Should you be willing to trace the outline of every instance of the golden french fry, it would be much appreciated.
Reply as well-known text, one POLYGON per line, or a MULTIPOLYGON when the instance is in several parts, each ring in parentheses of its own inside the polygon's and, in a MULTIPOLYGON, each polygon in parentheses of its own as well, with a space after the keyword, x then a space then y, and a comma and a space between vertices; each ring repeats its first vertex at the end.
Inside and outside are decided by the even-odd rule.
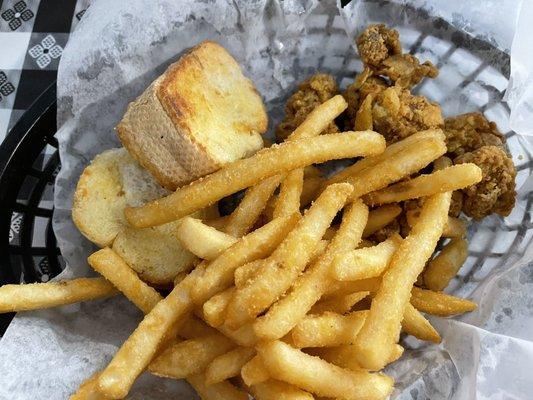
POLYGON ((199 220, 191 217, 185 217, 178 228, 176 235, 182 246, 201 259, 210 260, 217 258, 220 254, 237 241, 235 237, 224 233, 210 226, 203 223, 199 220))
POLYGON ((205 371, 206 383, 209 385, 221 382, 225 380, 239 375, 243 366, 255 356, 255 349, 246 347, 238 347, 230 351, 215 358, 207 367, 205 371))
POLYGON ((214 228, 219 231, 223 231, 226 227, 229 216, 227 215, 203 221, 206 225, 207 225, 214 228))
MULTIPOLYGON (((362 159, 351 166, 344 169, 330 177, 323 185, 325 187, 331 184, 345 181, 352 176, 360 173, 366 169, 370 169, 385 161, 397 159, 397 154, 406 150, 412 153, 412 149, 428 145, 432 147, 436 141, 444 144, 445 136, 441 130, 427 130, 418 132, 404 139, 386 147, 385 151, 378 155, 362 159)), ((428 164, 426 164, 413 171, 414 173, 428 164)), ((432 161, 431 159, 428 163, 432 161)))
MULTIPOLYGON (((328 274, 332 259, 338 253, 355 247, 360 240, 368 215, 368 208, 358 199, 345 210, 341 226, 326 249, 324 254, 318 258, 304 274, 297 279, 290 293, 273 305, 265 315, 257 319, 254 326, 256 332, 261 338, 273 340, 280 338, 287 334, 305 315, 320 298, 331 280, 328 274)), ((359 300, 353 297, 345 300, 350 303, 349 308, 359 300)))
POLYGON ((253 327, 251 323, 246 324, 235 330, 231 329, 224 323, 216 328, 219 331, 239 345, 247 347, 252 347, 256 345, 259 340, 253 329, 253 327))
POLYGON ((237 268, 249 262, 269 256, 274 249, 284 240, 284 236, 289 232, 296 223, 298 219, 298 213, 294 215, 275 219, 269 223, 247 235, 228 249, 217 258, 209 264, 192 290, 192 297, 197 304, 202 304, 214 295, 231 286, 234 281, 234 273, 237 268))
MULTIPOLYGON (((359 370, 364 369, 353 356, 353 345, 341 345, 343 346, 331 347, 314 348, 306 350, 311 354, 319 357, 326 361, 342 368, 346 368, 352 370, 359 370)), ((402 355, 404 350, 402 346, 396 344, 393 348, 391 355, 387 361, 387 365, 399 359, 402 355)))
POLYGON ((259 270, 264 264, 266 260, 260 259, 262 260, 257 260, 246 264, 236 269, 234 276, 235 282, 235 286, 238 288, 245 286, 248 281, 253 278, 257 274, 259 270))
POLYGON ((275 208, 273 214, 273 218, 286 215, 290 215, 300 211, 300 200, 303 187, 303 180, 304 172, 303 168, 299 168, 288 173, 286 177, 281 184, 279 193, 277 197, 275 208))
POLYGON ((368 221, 366 226, 363 232, 363 239, 369 236, 388 225, 395 220, 398 215, 402 212, 402 208, 400 206, 393 204, 389 205, 386 205, 375 209, 369 212, 368 221))
POLYGON ((469 300, 460 298, 446 294, 442 292, 437 292, 414 287, 413 286, 411 294, 411 304, 419 311, 434 315, 443 316, 449 316, 466 313, 475 310, 477 307, 476 303, 469 300))
POLYGON ((319 314, 327 311, 336 313, 343 314, 351 310, 353 306, 363 299, 368 296, 369 292, 367 291, 363 291, 349 294, 332 297, 328 299, 322 300, 313 305, 310 312, 314 314, 319 314))
POLYGON ((430 174, 423 174, 411 179, 397 183, 386 188, 369 194, 365 196, 365 200, 369 205, 374 205, 398 202, 410 199, 419 198, 464 188, 480 182, 482 178, 482 171, 478 166, 472 163, 465 163, 446 168, 442 170, 438 170, 430 174))
POLYGON ((108 297, 119 293, 116 289, 110 282, 103 278, 79 278, 73 280, 44 283, 22 284, 19 285, 13 284, 4 285, 0 287, 0 313, 26 311, 72 304, 77 302, 93 300, 108 297))
POLYGON ((311 394, 287 383, 275 380, 269 380, 265 382, 259 383, 249 387, 249 390, 256 400, 313 400, 314 398, 311 394))
POLYGON ((190 316, 185 318, 183 322, 179 328, 179 336, 185 339, 190 339, 213 335, 216 334, 217 331, 204 323, 203 321, 199 319, 194 316, 190 316))
POLYGON ((165 350, 149 364, 148 369, 151 373, 160 376, 178 379, 184 378, 204 371, 211 361, 232 349, 235 345, 231 340, 219 333, 192 339, 176 343, 165 350))
POLYGON ((369 314, 357 338, 354 348, 354 355, 359 363, 366 368, 377 369, 383 368, 389 358, 395 343, 398 341, 403 317, 403 311, 409 300, 411 288, 434 250, 441 235, 447 217, 451 199, 451 192, 430 196, 425 202, 419 218, 407 238, 403 240, 393 257, 389 267, 383 276, 381 285, 373 299, 369 314))
POLYGON ((429 262, 424 273, 424 282, 427 288, 434 291, 441 291, 448 285, 450 281, 457 273, 468 257, 468 251, 466 239, 457 238, 451 240, 434 259, 429 262))
POLYGON ((381 285, 381 278, 370 278, 357 281, 335 282, 329 286, 324 293, 323 299, 328 299, 340 296, 347 295, 357 292, 362 292, 367 291, 371 293, 375 293, 381 285))
POLYGON ((235 291, 235 287, 230 287, 224 291, 217 294, 204 303, 203 308, 203 317, 211 326, 216 327, 222 325, 225 319, 225 315, 227 306, 233 295, 235 291))
POLYGON ((355 340, 356 336, 363 324, 368 311, 357 311, 346 315, 330 312, 326 312, 320 315, 308 315, 294 327, 291 332, 293 344, 299 348, 310 347, 327 347, 338 346, 351 343, 355 340))
POLYGON ((237 388, 227 381, 219 382, 215 384, 209 385, 206 383, 204 374, 198 374, 187 377, 187 381, 195 390, 198 393, 202 400, 218 400, 222 399, 227 400, 248 400, 249 398, 247 394, 237 388))
POLYGON ((78 389, 77 392, 69 397, 69 400, 109 400, 104 395, 98 392, 97 380, 99 375, 98 371, 88 379, 83 382, 78 389))
POLYGON ((301 206, 304 207, 306 206, 316 199, 320 193, 325 180, 323 177, 307 177, 304 179, 303 186, 300 201, 301 206))
POLYGON ((238 288, 232 300, 228 306, 226 323, 232 328, 236 328, 252 319, 278 299, 291 285, 305 267, 309 260, 312 252, 319 242, 325 231, 338 211, 344 206, 345 202, 351 191, 350 185, 342 184, 336 184, 327 188, 300 220, 294 230, 289 233, 286 238, 272 254, 255 278, 244 287, 238 288))
POLYGON ((371 373, 362 370, 352 371, 338 367, 319 358, 304 353, 280 341, 275 341, 259 346, 257 350, 266 367, 273 378, 289 383, 317 395, 352 400, 365 398, 369 400, 378 399, 386 399, 392 391, 393 379, 380 373, 371 373))
POLYGON ((247 386, 251 386, 259 384, 266 381, 270 379, 270 375, 265 367, 263 362, 259 356, 255 356, 242 367, 241 372, 241 376, 244 382, 247 386))
MULTIPOLYGON (((466 233, 466 224, 462 219, 448 216, 445 226, 443 230, 442 236, 448 238, 463 237, 466 233)), ((420 209, 414 209, 406 212, 406 216, 407 222, 409 226, 413 226, 420 214, 420 209)))
POLYGON ((217 201, 224 197, 255 184, 269 177, 311 164, 336 159, 379 154, 385 147, 385 142, 382 136, 374 132, 367 131, 363 132, 349 132, 338 134, 331 134, 300 140, 287 142, 264 149, 249 158, 238 160, 209 175, 180 188, 170 195, 138 207, 126 207, 125 216, 129 223, 138 228, 148 227, 163 224, 184 217, 217 201))
POLYGON ((232 236, 236 237, 240 237, 248 233, 262 213, 275 190, 283 179, 285 175, 277 175, 266 179, 257 185, 247 189, 243 198, 237 207, 227 219, 223 231, 232 236))
POLYGON ((374 95, 370 92, 364 99, 356 113, 355 122, 355 130, 357 131, 364 130, 368 130, 372 129, 373 125, 372 110, 372 104, 374 99, 374 95))
POLYGON ((146 314, 151 311, 158 302, 162 300, 162 296, 153 288, 141 280, 138 276, 125 262, 119 255, 109 248, 104 248, 94 253, 88 257, 88 262, 90 266, 102 275, 123 293, 131 301, 146 314))
POLYGON ((438 333, 424 316, 409 303, 405 306, 402 323, 402 329, 407 333, 421 340, 430 341, 436 343, 440 343, 441 339, 438 333))
POLYGON ((394 253, 402 242, 402 238, 397 234, 395 234, 385 241, 380 243, 376 246, 353 250, 336 256, 332 265, 332 277, 337 280, 342 281, 353 281, 380 276, 386 269, 394 253))

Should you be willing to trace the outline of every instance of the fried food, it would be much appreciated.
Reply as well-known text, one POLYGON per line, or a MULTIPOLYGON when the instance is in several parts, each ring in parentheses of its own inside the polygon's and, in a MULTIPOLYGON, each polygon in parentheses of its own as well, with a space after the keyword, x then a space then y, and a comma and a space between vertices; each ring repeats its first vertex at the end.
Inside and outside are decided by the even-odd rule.
POLYGON ((398 32, 385 26, 384 24, 374 24, 368 26, 361 34, 356 41, 359 54, 364 64, 369 66, 370 68, 381 69, 383 61, 384 61, 391 56, 403 54, 398 32))
POLYGON ((377 72, 379 75, 383 75, 387 77, 396 85, 405 88, 411 88, 417 84, 426 77, 435 78, 438 74, 438 70, 429 60, 422 63, 414 56, 409 54, 400 54, 396 55, 392 55, 383 61, 381 67, 377 72))
POLYGON ((511 159, 501 147, 495 146, 484 146, 478 149, 460 156, 455 159, 455 164, 469 163, 473 163, 480 167, 482 171, 482 179, 479 183, 463 189, 464 199, 462 211, 467 215, 476 219, 480 219, 493 213, 503 216, 508 216, 514 207, 516 196, 515 182, 516 174, 516 169, 511 159))
MULTIPOLYGON (((316 74, 300 84, 297 91, 288 99, 285 108, 285 119, 276 127, 276 137, 278 141, 283 141, 303 122, 310 112, 318 106, 338 93, 338 88, 334 78, 330 75, 326 74, 316 74)), ((340 131, 335 122, 331 122, 327 127, 323 133, 336 133, 340 131)))

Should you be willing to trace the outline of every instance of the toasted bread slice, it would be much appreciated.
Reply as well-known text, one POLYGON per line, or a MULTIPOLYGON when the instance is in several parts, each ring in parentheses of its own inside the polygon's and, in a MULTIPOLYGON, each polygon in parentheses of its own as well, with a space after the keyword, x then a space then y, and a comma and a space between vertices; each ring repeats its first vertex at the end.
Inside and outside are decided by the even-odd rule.
MULTIPOLYGON (((129 226, 124 217, 124 209, 127 205, 136 206, 163 196, 169 193, 166 189, 162 188, 148 172, 140 167, 124 148, 105 151, 97 156, 85 170, 80 178, 75 194, 72 212, 73 220, 80 231, 90 240, 101 247, 111 246, 146 282, 160 286, 171 284, 176 275, 192 266, 193 255, 181 247, 174 233, 179 221, 148 229, 137 229, 129 226)), ((211 218, 219 215, 210 208, 199 212, 197 218, 211 218)))
POLYGON ((122 120, 116 128, 121 141, 137 161, 151 173, 163 187, 172 190, 218 169, 225 164, 250 155, 263 147, 262 133, 266 131, 268 122, 264 104, 250 80, 245 77, 235 59, 221 46, 213 42, 206 41, 195 47, 167 69, 165 73, 151 84, 140 97, 130 104, 122 120))

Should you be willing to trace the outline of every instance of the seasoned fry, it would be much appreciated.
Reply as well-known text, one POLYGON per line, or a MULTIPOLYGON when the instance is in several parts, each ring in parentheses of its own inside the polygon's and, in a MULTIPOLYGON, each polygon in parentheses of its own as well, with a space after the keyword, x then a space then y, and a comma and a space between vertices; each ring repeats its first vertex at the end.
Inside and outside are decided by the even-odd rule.
POLYGON ((138 276, 124 261, 121 257, 109 248, 105 248, 94 253, 87 259, 90 266, 102 275, 124 294, 131 301, 146 314, 151 311, 156 304, 162 300, 162 296, 153 288, 142 281, 138 276))
POLYGON ((321 191, 321 189, 325 181, 325 179, 321 177, 305 177, 303 184, 302 192, 300 200, 300 204, 303 208, 309 204, 317 198, 321 191))
POLYGON ((255 184, 268 177, 312 164, 336 159, 379 154, 385 147, 385 142, 382 136, 372 131, 346 132, 287 142, 264 149, 249 158, 238 160, 209 175, 186 186, 181 187, 169 196, 147 203, 140 207, 129 207, 125 209, 125 216, 129 223, 138 228, 148 227, 163 224, 181 218, 207 206, 224 197, 255 184))
POLYGON ((319 314, 327 311, 336 313, 343 314, 351 310, 353 306, 363 299, 368 296, 369 292, 366 291, 349 294, 336 296, 325 300, 320 301, 313 305, 310 312, 314 314, 319 314))
MULTIPOLYGON (((307 272, 297 279, 290 293, 272 306, 268 312, 257 320, 254 326, 257 334, 263 338, 272 340, 280 338, 287 334, 305 315, 320 298, 328 285, 329 280, 328 271, 332 259, 337 253, 357 246, 368 216, 368 208, 358 199, 345 210, 342 223, 324 254, 318 260, 313 262, 307 272)), ((349 305, 349 309, 359 299, 353 298, 347 300, 353 302, 349 305)))
POLYGON ((381 229, 390 224, 402 212, 402 208, 394 204, 386 205, 375 209, 369 212, 368 221, 366 226, 363 232, 363 238, 366 238, 381 229))
POLYGON ((235 243, 237 239, 214 228, 201 222, 200 220, 186 216, 182 220, 176 234, 181 245, 199 258, 207 260, 212 260, 218 257, 222 252, 235 243))
POLYGON ((258 347, 258 353, 265 364, 270 374, 274 378, 294 385, 317 395, 351 400, 360 399, 386 399, 392 390, 393 380, 385 375, 377 373, 373 374, 363 370, 355 371, 346 370, 318 358, 304 353, 280 341, 274 341, 258 347))
MULTIPOLYGON (((353 345, 344 345, 336 347, 327 347, 308 349, 313 351, 310 353, 321 358, 326 361, 342 368, 346 368, 352 370, 359 370, 364 369, 353 356, 353 345)), ((404 349, 400 345, 396 344, 393 348, 391 355, 387 361, 387 365, 397 360, 402 356, 404 349)))
POLYGON ((351 191, 350 185, 338 184, 329 187, 325 190, 299 222, 295 229, 290 232, 285 239, 275 251, 255 278, 244 287, 237 289, 234 297, 228 306, 227 317, 226 321, 229 327, 237 328, 257 315, 268 307, 287 290, 305 267, 309 260, 312 252, 318 243, 337 212, 342 208, 351 191))
POLYGON ((343 315, 332 312, 326 312, 320 315, 308 315, 294 327, 291 333, 294 345, 300 348, 309 347, 329 347, 352 343, 355 339, 366 318, 368 311, 356 311, 347 315, 343 315))
POLYGON ((361 197, 366 194, 386 187, 391 184, 411 175, 427 165, 433 160, 446 152, 446 146, 443 140, 429 138, 420 140, 417 144, 407 148, 403 151, 398 152, 389 158, 375 165, 371 168, 367 168, 347 178, 346 182, 352 184, 354 188, 351 198, 361 197))
MULTIPOLYGON (((452 217, 448 216, 443 232, 442 236, 448 238, 463 237, 466 233, 466 225, 464 221, 459 218, 452 217)), ((414 210, 410 210, 406 212, 406 216, 407 222, 409 226, 413 226, 420 214, 420 209, 416 209, 414 210)))
POLYGON ((332 264, 332 275, 334 279, 341 281, 352 281, 380 276, 386 269, 394 253, 402 242, 402 238, 397 234, 393 234, 390 238, 376 246, 353 250, 336 256, 332 264))
POLYGON ((259 356, 255 356, 242 367, 241 371, 241 375, 243 380, 246 385, 251 386, 264 382, 270 379, 270 375, 268 371, 265 367, 263 362, 259 356))
POLYGON ((401 244, 395 253, 388 269, 383 276, 381 285, 372 302, 370 312, 356 340, 354 355, 359 363, 366 368, 377 369, 383 368, 390 356, 393 346, 398 341, 403 317, 403 310, 409 301, 410 291, 417 277, 434 250, 438 240, 441 235, 447 217, 451 199, 451 192, 430 196, 423 206, 420 217, 408 236, 401 244))
POLYGON ((266 260, 260 259, 262 260, 257 260, 243 265, 235 270, 234 278, 235 280, 235 286, 238 288, 245 286, 247 282, 255 276, 259 270, 264 264, 266 260))
POLYGON ((166 349, 149 364, 148 370, 155 375, 179 379, 202 372, 215 358, 227 352, 235 346, 232 341, 219 333, 215 334, 187 340, 174 344, 166 349))
POLYGON ((15 312, 32 310, 55 307, 83 301, 93 300, 108 297, 119 293, 110 282, 103 278, 79 278, 74 280, 44 283, 24 284, 19 285, 13 284, 4 285, 0 287, 0 313, 15 312))
POLYGON ((352 176, 357 174, 366 169, 370 169, 384 161, 394 159, 397 154, 406 150, 415 148, 437 142, 444 143, 445 137, 442 131, 433 129, 416 133, 402 140, 388 146, 386 148, 384 152, 378 155, 362 159, 351 166, 344 169, 332 176, 324 183, 324 187, 334 183, 344 182, 345 181, 352 176))
POLYGON ((350 294, 357 292, 367 291, 372 293, 376 292, 381 284, 381 278, 370 278, 357 281, 335 282, 327 288, 324 294, 323 298, 328 299, 339 296, 350 294))
POLYGON ((98 371, 88 379, 83 382, 78 389, 77 392, 69 397, 69 400, 109 400, 104 395, 98 392, 97 381, 99 375, 98 371))
POLYGON ((226 336, 230 338, 239 345, 247 347, 254 347, 259 340, 253 329, 252 324, 248 323, 235 330, 231 329, 224 323, 216 328, 226 336))
POLYGON ((287 383, 275 380, 269 380, 265 382, 255 384, 249 388, 250 392, 256 400, 313 400, 314 398, 311 394, 287 383))
POLYGON ((304 172, 303 168, 299 168, 288 173, 286 177, 281 184, 279 194, 277 198, 273 215, 273 219, 280 216, 290 215, 300 211, 300 200, 303 187, 303 182, 304 172))
POLYGON ((209 385, 220 382, 222 381, 239 375, 242 368, 246 363, 254 357, 256 352, 253 348, 243 347, 238 347, 230 351, 215 358, 207 367, 205 372, 206 382, 209 385))
POLYGON ((262 213, 275 190, 283 179, 285 175, 277 175, 266 179, 257 185, 247 189, 243 198, 237 207, 227 219, 223 231, 228 234, 234 237, 240 237, 248 233, 262 213))
POLYGON ((434 315, 443 316, 449 316, 466 313, 475 310, 477 307, 476 303, 469 300, 456 297, 439 292, 413 287, 411 295, 411 304, 419 311, 434 315))
POLYGON ((223 216, 203 221, 205 224, 209 226, 214 228, 219 231, 223 231, 227 224, 227 223, 229 216, 223 216))
POLYGON ((284 240, 284 236, 289 232, 296 223, 298 219, 298 214, 286 217, 282 217, 275 219, 268 224, 260 228, 246 236, 229 248, 215 260, 210 263, 208 268, 207 268, 196 283, 192 291, 192 297, 197 304, 201 304, 217 293, 231 286, 234 280, 234 275, 235 269, 249 262, 269 256, 272 251, 284 240))
POLYGON ((441 339, 438 333, 424 316, 409 303, 405 306, 402 323, 402 329, 407 333, 421 340, 430 341, 436 343, 440 343, 441 339))
POLYGON ((478 166, 472 163, 462 164, 451 166, 442 170, 438 170, 430 174, 423 174, 409 180, 404 181, 375 192, 369 194, 365 196, 365 201, 371 205, 377 205, 396 202, 428 196, 464 188, 480 182, 482 178, 482 171, 478 166))
POLYGON ((205 382, 205 374, 198 374, 187 377, 187 382, 194 388, 201 398, 203 400, 218 400, 222 399, 227 400, 248 400, 249 398, 246 393, 238 389, 229 382, 225 381, 210 385, 205 382))
POLYGON ((457 273, 468 257, 468 251, 466 239, 457 238, 451 240, 434 259, 430 261, 424 272, 424 282, 427 288, 434 291, 442 291, 448 285, 450 281, 457 273))
POLYGON ((201 320, 194 316, 190 316, 185 318, 179 329, 179 336, 185 339, 192 339, 215 334, 216 330, 207 325, 201 320))
POLYGON ((233 295, 235 291, 235 287, 231 287, 222 292, 217 294, 204 303, 203 308, 203 316, 208 324, 214 327, 217 327, 223 324, 225 317, 226 308, 233 295))

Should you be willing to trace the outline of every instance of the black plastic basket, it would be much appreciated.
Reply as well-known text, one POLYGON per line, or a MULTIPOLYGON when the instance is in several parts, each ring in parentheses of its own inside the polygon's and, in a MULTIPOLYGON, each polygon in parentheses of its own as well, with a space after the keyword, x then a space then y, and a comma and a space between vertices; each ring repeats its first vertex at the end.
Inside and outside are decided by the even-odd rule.
MULTIPOLYGON (((53 201, 53 187, 56 175, 60 168, 57 140, 54 136, 56 132, 56 86, 54 82, 35 102, 12 129, 0 147, 0 284, 20 283, 21 279, 28 283, 46 281, 61 272, 63 264, 52 227, 53 201)), ((0 334, 5 331, 14 314, 2 314, 0 318, 0 334)))

